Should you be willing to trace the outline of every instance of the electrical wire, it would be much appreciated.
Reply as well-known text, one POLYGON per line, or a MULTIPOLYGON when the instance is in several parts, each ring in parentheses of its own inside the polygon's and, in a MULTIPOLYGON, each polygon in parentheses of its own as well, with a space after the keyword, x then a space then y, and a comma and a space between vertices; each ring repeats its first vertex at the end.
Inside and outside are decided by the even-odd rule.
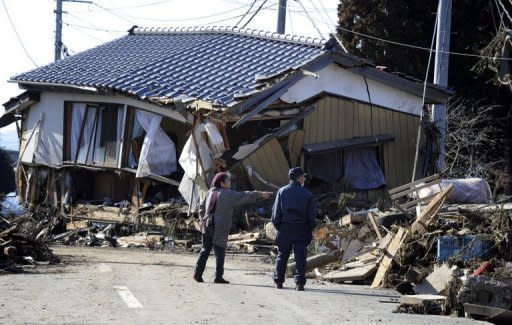
POLYGON ((235 25, 236 28, 249 13, 252 9, 258 0, 254 0, 251 4, 249 8, 246 12, 235 25))
MULTIPOLYGON (((329 14, 326 8, 322 2, 321 0, 319 2, 322 9, 329 21, 332 25, 336 26, 336 24, 329 15, 329 14)), ((312 2, 315 0, 309 0, 312 2)), ((334 9, 337 11, 338 9, 339 8, 334 9)))
MULTIPOLYGON (((347 32, 360 36, 376 40, 383 42, 400 46, 412 48, 427 51, 431 50, 428 48, 400 42, 392 41, 385 39, 366 34, 354 31, 338 26, 338 29, 347 32)), ((457 56, 474 57, 476 58, 491 59, 507 61, 512 60, 512 58, 498 57, 494 57, 482 55, 466 53, 459 52, 445 51, 440 51, 434 50, 434 53, 438 52, 457 56)))
POLYGON ((261 4, 249 19, 242 27, 243 28, 245 28, 252 20, 261 10, 268 0, 264 0, 261 4))
POLYGON ((303 11, 306 15, 308 19, 309 19, 313 26, 316 30, 320 36, 320 38, 323 38, 323 36, 321 32, 317 26, 315 22, 311 17, 306 9, 300 0, 296 0, 297 4, 298 2, 301 7, 302 7, 303 11))
MULTIPOLYGON (((312 5, 315 11, 318 12, 319 16, 323 18, 321 19, 324 20, 323 15, 319 8, 316 5, 314 1, 315 0, 309 0, 309 1, 312 5)), ((327 14, 327 19, 331 25, 335 26, 335 25, 332 21, 330 17, 327 14)), ((320 2, 321 4, 321 1, 320 2)))
MULTIPOLYGON (((245 5, 241 6, 220 12, 208 15, 179 19, 159 19, 152 17, 146 17, 127 15, 126 14, 122 17, 126 17, 128 18, 123 18, 123 20, 132 22, 133 24, 133 20, 144 20, 148 21, 169 22, 184 22, 189 21, 206 19, 221 16, 225 14, 241 10, 239 9, 246 8, 248 4, 243 4, 245 5), (126 19, 129 18, 130 20, 126 19)), ((239 17, 244 15, 239 15, 241 16, 236 16, 239 17)), ((118 13, 117 16, 119 16, 118 13)))
POLYGON ((2 0, 2 3, 6 14, 12 28, 17 38, 19 43, 21 46, 25 54, 34 65, 36 67, 38 67, 38 64, 37 64, 29 53, 22 40, 17 30, 10 14, 4 0, 2 0))
POLYGON ((99 28, 82 25, 71 23, 65 23, 66 26, 68 26, 83 29, 96 31, 108 33, 124 33, 127 31, 123 30, 115 30, 99 28))
POLYGON ((437 31, 437 27, 439 18, 439 14, 440 13, 436 12, 436 16, 431 43, 428 61, 425 76, 423 87, 422 101, 422 105, 420 115, 420 120, 418 125, 415 151, 415 155, 411 180, 414 183, 416 174, 418 161, 419 157, 419 151, 421 135, 421 131, 423 118, 423 111, 425 103, 427 85, 431 62, 432 56, 434 52, 434 47, 435 39, 437 31))
POLYGON ((161 1, 156 1, 149 3, 137 5, 122 7, 114 7, 106 8, 109 10, 120 10, 129 9, 146 7, 159 5, 165 3, 167 3, 175 1, 176 0, 159 0, 161 1))
POLYGON ((503 3, 502 0, 497 0, 503 11, 509 20, 512 25, 512 18, 510 14, 503 3))

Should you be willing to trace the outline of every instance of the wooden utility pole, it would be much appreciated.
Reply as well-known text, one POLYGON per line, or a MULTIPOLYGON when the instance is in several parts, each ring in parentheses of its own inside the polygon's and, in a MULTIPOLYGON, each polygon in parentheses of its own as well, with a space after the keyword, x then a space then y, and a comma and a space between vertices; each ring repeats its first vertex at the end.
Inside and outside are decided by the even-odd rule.
POLYGON ((277 27, 277 33, 282 34, 286 33, 285 32, 286 14, 287 3, 287 0, 279 0, 278 16, 277 27))
POLYGON ((59 61, 62 57, 63 44, 62 41, 62 26, 63 2, 68 2, 83 3, 92 4, 92 1, 84 0, 56 0, 56 8, 54 11, 56 19, 55 39, 54 50, 54 61, 59 61))
MULTIPOLYGON (((452 0, 439 0, 438 7, 438 21, 436 39, 436 50, 434 70, 434 84, 444 87, 448 86, 449 57, 451 24, 452 0)), ((432 119, 440 134, 439 139, 439 156, 437 164, 439 172, 442 172, 445 168, 445 141, 447 125, 446 116, 447 105, 443 104, 437 104, 433 106, 432 119)))

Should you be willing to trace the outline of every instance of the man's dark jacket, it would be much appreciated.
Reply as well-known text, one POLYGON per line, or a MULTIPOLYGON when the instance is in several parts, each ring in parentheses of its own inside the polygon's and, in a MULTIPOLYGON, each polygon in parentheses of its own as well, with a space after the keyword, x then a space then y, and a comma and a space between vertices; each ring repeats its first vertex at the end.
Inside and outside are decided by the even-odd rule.
POLYGON ((316 225, 317 208, 312 193, 297 182, 292 181, 288 185, 283 187, 279 190, 273 207, 272 216, 272 223, 278 231, 283 223, 298 224, 307 224, 312 231, 316 225))

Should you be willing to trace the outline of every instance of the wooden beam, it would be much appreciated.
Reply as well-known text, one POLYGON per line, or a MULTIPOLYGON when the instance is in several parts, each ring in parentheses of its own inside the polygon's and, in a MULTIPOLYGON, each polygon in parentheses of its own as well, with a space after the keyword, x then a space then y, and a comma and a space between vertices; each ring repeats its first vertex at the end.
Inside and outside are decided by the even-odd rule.
POLYGON ((454 188, 453 184, 449 184, 448 186, 435 196, 435 197, 428 205, 420 214, 412 225, 411 230, 413 233, 416 232, 421 234, 425 232, 428 226, 439 210, 444 202, 447 196, 454 188))
POLYGON ((377 235, 377 236, 380 242, 381 241, 383 237, 382 236, 375 220, 375 218, 371 212, 368 212, 368 218, 370 221, 373 228, 373 229, 377 235))
POLYGON ((389 270, 391 266, 393 260, 395 256, 399 250, 402 244, 407 236, 408 231, 404 227, 400 227, 389 245, 384 252, 384 256, 380 264, 376 275, 372 284, 371 283, 371 288, 375 288, 382 285, 389 270))

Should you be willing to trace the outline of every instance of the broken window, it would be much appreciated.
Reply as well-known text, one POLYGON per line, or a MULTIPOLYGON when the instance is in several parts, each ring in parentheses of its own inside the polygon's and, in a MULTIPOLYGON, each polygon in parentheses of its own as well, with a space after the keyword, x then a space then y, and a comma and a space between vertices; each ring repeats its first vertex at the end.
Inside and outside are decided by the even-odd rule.
POLYGON ((136 171, 136 177, 146 177, 151 175, 168 176, 177 171, 176 145, 162 128, 162 123, 163 119, 161 115, 156 114, 138 109, 130 108, 127 150, 128 154, 126 162, 122 164, 136 171))
POLYGON ((122 136, 123 113, 121 105, 109 104, 73 103, 66 113, 70 116, 71 121, 70 125, 66 124, 69 129, 66 133, 69 138, 66 142, 69 147, 66 151, 66 155, 65 160, 74 163, 105 166, 110 167, 117 167, 122 136))
POLYGON ((331 185, 342 183, 351 189, 360 190, 369 190, 376 189, 386 184, 382 166, 381 165, 383 161, 383 144, 394 139, 391 135, 384 134, 367 137, 359 137, 348 139, 311 144, 304 146, 306 168, 311 177, 331 185))

